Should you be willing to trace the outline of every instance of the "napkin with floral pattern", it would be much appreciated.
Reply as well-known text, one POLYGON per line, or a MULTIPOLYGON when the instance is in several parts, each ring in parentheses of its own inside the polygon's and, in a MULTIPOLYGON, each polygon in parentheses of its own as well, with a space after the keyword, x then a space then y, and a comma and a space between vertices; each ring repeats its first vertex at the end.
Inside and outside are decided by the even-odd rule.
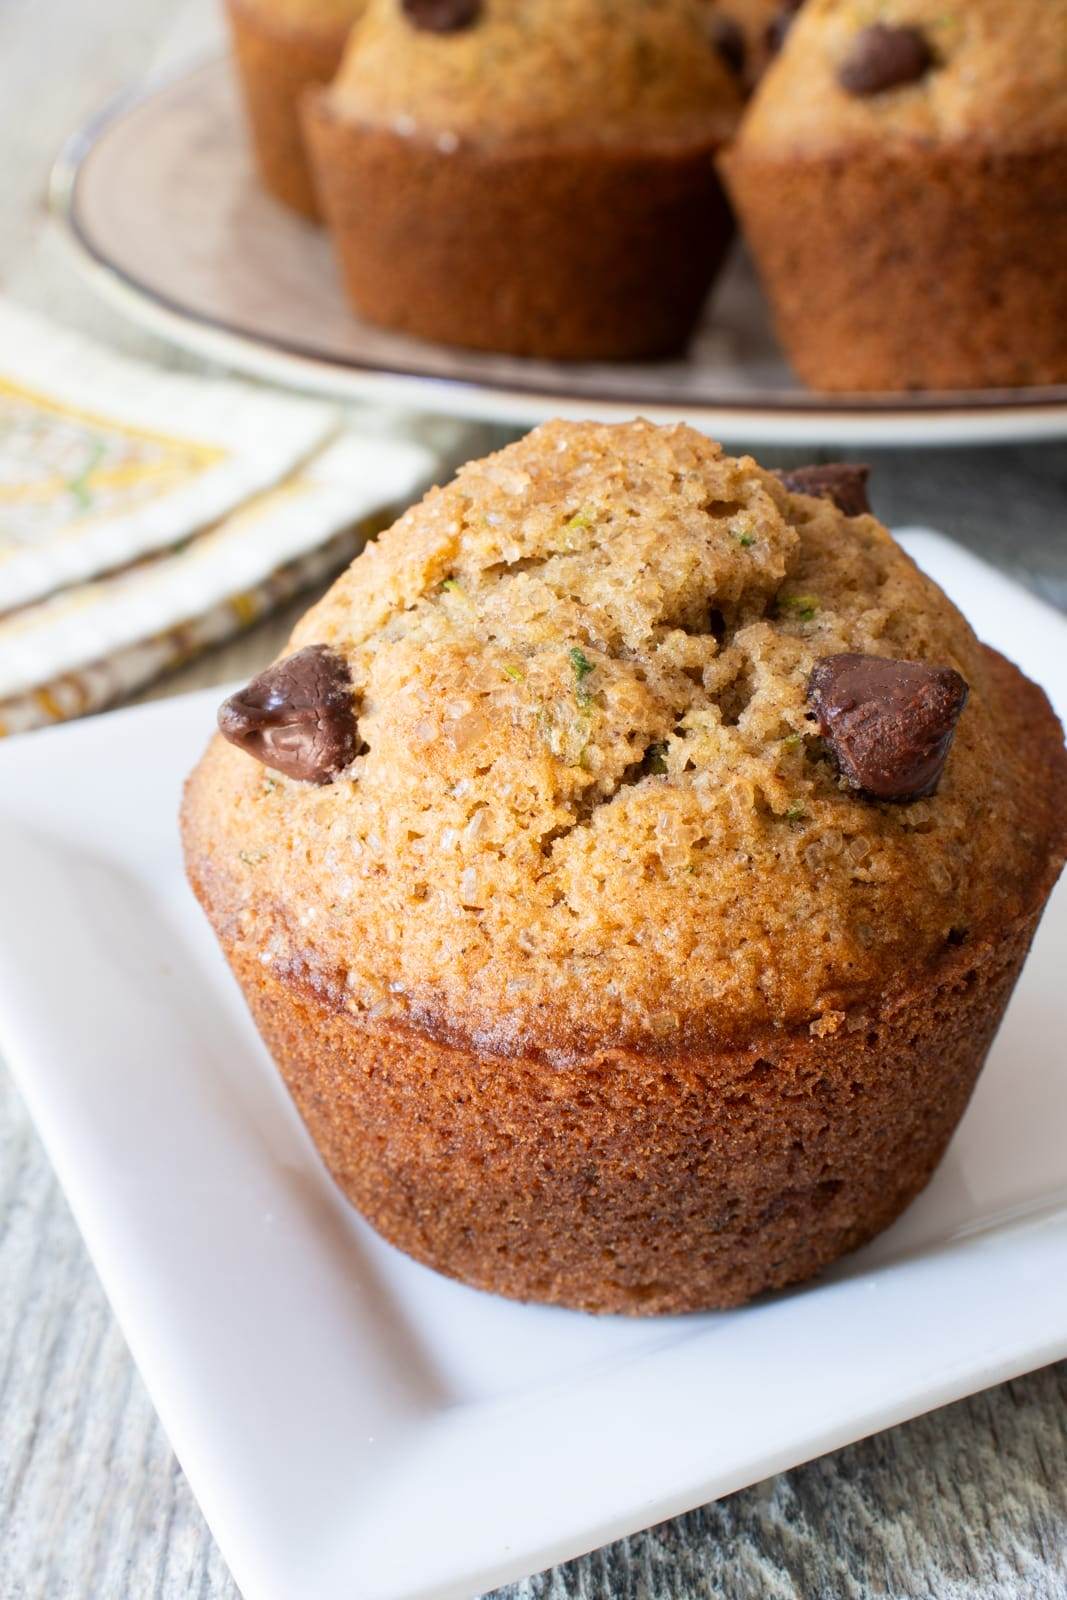
POLYGON ((99 709, 258 619, 293 594, 329 577, 437 476, 446 457, 459 454, 457 438, 443 435, 433 448, 414 437, 361 431, 331 405, 277 394, 235 382, 161 372, 117 356, 0 300, 0 737, 99 709))

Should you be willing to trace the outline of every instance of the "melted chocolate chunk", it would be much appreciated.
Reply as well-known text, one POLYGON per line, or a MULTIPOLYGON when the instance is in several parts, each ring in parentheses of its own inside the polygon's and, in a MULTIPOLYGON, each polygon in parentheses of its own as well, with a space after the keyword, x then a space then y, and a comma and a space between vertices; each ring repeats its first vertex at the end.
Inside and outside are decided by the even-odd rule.
POLYGON ((331 782, 353 759, 357 746, 351 679, 347 665, 337 653, 322 645, 312 645, 271 666, 223 704, 217 720, 222 736, 255 759, 289 777, 321 785, 331 782))
POLYGON ((871 468, 863 464, 831 463, 781 470, 774 473, 788 490, 831 500, 845 515, 850 517, 871 512, 866 488, 871 468))
POLYGON ((808 681, 808 700, 822 736, 848 783, 874 799, 903 802, 926 797, 937 787, 969 689, 964 679, 953 669, 859 654, 838 654, 819 660, 808 681))
POLYGON ((720 15, 712 18, 710 35, 712 45, 729 70, 739 77, 743 77, 746 63, 746 43, 744 33, 736 21, 729 17, 720 15))
POLYGON ((775 55, 780 50, 796 14, 804 0, 783 0, 780 10, 767 26, 765 40, 768 51, 775 55))
POLYGON ((837 75, 840 85, 852 96, 868 97, 895 87, 912 83, 922 78, 933 64, 933 55, 924 35, 916 28, 878 23, 865 28, 856 36, 851 49, 839 67, 837 75))
POLYGON ((479 19, 482 9, 482 0, 402 0, 402 8, 409 22, 420 30, 445 34, 460 31, 474 24, 479 19))

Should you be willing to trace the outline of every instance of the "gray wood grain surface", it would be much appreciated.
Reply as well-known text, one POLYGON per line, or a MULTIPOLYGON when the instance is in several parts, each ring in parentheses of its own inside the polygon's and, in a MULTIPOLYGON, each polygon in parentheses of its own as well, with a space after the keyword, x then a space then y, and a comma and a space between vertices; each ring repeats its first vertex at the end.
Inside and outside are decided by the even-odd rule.
MULTIPOLYGON (((862 1600, 871 1595, 903 1600, 1067 1600, 1067 1362, 919 1419, 502 1592, 510 1600, 712 1600, 862 1600)), ((0 1069, 0 1600, 231 1600, 237 1593, 152 1409, 23 1105, 0 1069)), ((203 47, 215 26, 209 0, 0 0, 0 290, 134 352, 174 365, 193 365, 101 307, 75 277, 60 241, 46 223, 44 196, 49 161, 66 132, 128 81, 203 47)), ((888 521, 931 521, 1067 609, 1067 449, 1047 445, 976 452, 880 453, 875 457, 877 507, 888 521)), ((239 676, 270 657, 301 605, 149 691, 155 696, 239 676)))

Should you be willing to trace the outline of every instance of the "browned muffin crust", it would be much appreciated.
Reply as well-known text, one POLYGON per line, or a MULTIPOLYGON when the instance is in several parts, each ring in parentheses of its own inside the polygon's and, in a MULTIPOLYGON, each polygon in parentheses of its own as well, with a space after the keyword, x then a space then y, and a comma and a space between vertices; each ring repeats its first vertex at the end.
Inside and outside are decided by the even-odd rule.
POLYGON ((468 144, 443 154, 433 140, 381 128, 357 127, 337 115, 324 95, 306 106, 305 125, 321 196, 351 301, 359 313, 375 323, 442 343, 554 359, 642 359, 673 354, 686 343, 733 235, 732 220, 713 167, 715 141, 657 147, 596 143, 583 146, 468 144))
POLYGON ((300 122, 300 99, 307 90, 329 83, 340 64, 352 22, 329 14, 338 8, 330 7, 325 17, 312 13, 303 21, 293 6, 272 9, 254 0, 225 0, 237 66, 258 169, 263 185, 283 204, 316 221, 320 213, 300 122))
POLYGON ((813 388, 831 391, 953 390, 1067 383, 1067 144, 1019 151, 997 151, 976 142, 950 149, 875 148, 779 159, 733 147, 719 161, 771 303, 777 334, 798 376, 813 388))
MULTIPOLYGON (((519 1300, 554 1303, 587 1311, 655 1315, 737 1306, 761 1292, 803 1281, 893 1223, 930 1179, 965 1109, 1037 926, 1039 910, 979 945, 948 950, 931 977, 866 1014, 856 1030, 814 1039, 807 1030, 755 1038, 746 1050, 635 1052, 609 1049, 566 1062, 528 1056, 501 1058, 395 1027, 361 1025, 294 973, 283 981, 232 945, 227 952, 255 1021, 330 1172, 349 1200, 388 1241, 430 1267, 474 1286, 519 1300)), ((193 863, 192 881, 211 912, 193 863)))

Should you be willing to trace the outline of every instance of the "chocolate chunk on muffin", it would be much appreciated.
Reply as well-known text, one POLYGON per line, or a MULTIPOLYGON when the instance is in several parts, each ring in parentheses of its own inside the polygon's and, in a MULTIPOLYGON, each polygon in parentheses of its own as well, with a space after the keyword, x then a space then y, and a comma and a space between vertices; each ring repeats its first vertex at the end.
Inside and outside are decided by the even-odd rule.
POLYGON ((364 0, 225 0, 237 66, 259 174, 266 188, 281 202, 309 218, 318 218, 319 212, 300 122, 300 101, 307 89, 329 83, 337 72, 352 25, 363 8, 364 0))
POLYGON ((966 1105, 1067 847, 1067 761, 1060 728, 1041 691, 988 648, 872 516, 801 491, 685 427, 553 423, 458 474, 373 543, 299 625, 281 662, 239 699, 188 784, 182 822, 189 875, 309 1130, 342 1190, 386 1239, 442 1272, 504 1295, 602 1311, 658 1313, 728 1305, 805 1278, 887 1226, 928 1181, 966 1105), (253 739, 263 719, 298 732, 311 764, 294 772, 291 746, 253 739))
POLYGON ((345 658, 321 645, 306 647, 272 666, 224 703, 218 716, 219 728, 226 739, 269 767, 297 779, 317 783, 329 783, 350 763, 356 752, 356 721, 350 676, 345 658))
POLYGON ((925 798, 936 791, 969 690, 961 675, 952 669, 870 655, 843 653, 819 659, 810 677, 808 697, 820 731, 842 774, 851 785, 875 799, 904 802, 925 798))
POLYGON ((708 17, 709 36, 723 59, 747 90, 752 89, 765 69, 774 50, 772 35, 779 13, 779 0, 704 0, 708 17))
POLYGON ((705 0, 557 0, 550 6, 515 0, 369 0, 333 87, 308 101, 306 126, 319 188, 353 306, 370 322, 459 346, 557 358, 615 359, 664 355, 685 344, 733 230, 711 157, 736 125, 743 93, 737 76, 709 36, 705 0))
POLYGON ((828 463, 777 470, 776 475, 790 492, 829 498, 848 516, 864 514, 871 510, 867 494, 867 486, 870 470, 865 464, 851 463, 828 463))
POLYGON ((1067 54, 1067 0, 974 0, 947 7, 938 0, 807 0, 793 21, 721 166, 766 288, 785 351, 801 379, 820 390, 883 391, 973 389, 1067 383, 1067 54))

